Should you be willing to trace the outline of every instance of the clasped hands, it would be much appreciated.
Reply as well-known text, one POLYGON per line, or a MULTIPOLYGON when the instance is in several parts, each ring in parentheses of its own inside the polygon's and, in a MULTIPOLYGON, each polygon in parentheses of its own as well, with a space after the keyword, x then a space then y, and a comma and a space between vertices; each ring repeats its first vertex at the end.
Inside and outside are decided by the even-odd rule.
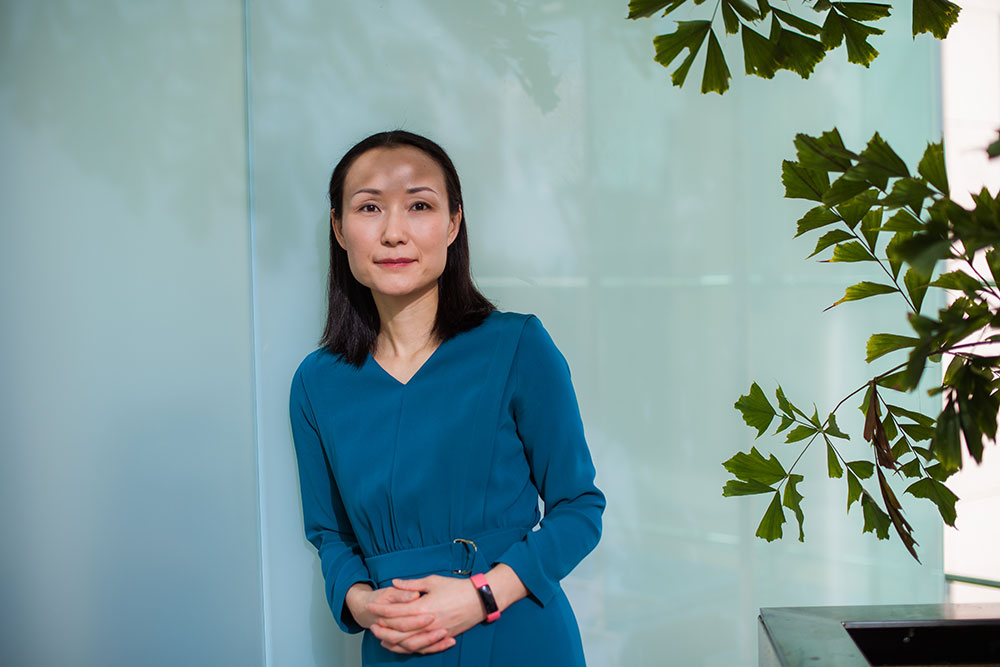
POLYGON ((357 622, 363 627, 369 628, 384 648, 396 653, 433 653, 445 650, 455 645, 455 637, 485 619, 485 609, 470 579, 433 575, 417 579, 394 579, 392 586, 374 590, 367 584, 354 584, 347 593, 346 604, 357 622))

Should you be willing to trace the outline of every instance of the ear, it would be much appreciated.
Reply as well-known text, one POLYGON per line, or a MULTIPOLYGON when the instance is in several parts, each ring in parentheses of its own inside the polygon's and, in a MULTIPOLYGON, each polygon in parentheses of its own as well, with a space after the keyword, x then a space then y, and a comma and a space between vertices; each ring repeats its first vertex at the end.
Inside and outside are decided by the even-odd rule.
POLYGON ((342 221, 337 219, 333 210, 331 209, 330 217, 331 219, 331 227, 334 233, 336 239, 339 245, 346 250, 346 248, 342 228, 342 221))
POLYGON ((457 237, 460 227, 463 213, 460 205, 455 214, 450 217, 448 232, 448 245, 450 245, 457 237))

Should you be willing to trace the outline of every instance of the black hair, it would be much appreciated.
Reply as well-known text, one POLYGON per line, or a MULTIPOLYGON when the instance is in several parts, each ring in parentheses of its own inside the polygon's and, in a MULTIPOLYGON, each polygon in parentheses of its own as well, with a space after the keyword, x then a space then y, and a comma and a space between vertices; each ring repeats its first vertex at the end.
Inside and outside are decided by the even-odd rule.
MULTIPOLYGON (((381 148, 415 147, 434 160, 443 172, 450 215, 461 209, 462 213, 457 236, 448 248, 445 268, 438 280, 438 306, 432 334, 443 342, 459 333, 477 327, 496 307, 478 291, 472 280, 465 214, 458 174, 449 156, 438 144, 422 136, 401 129, 371 135, 353 146, 341 159, 332 172, 328 188, 332 217, 341 221, 343 213, 344 184, 348 171, 358 157, 370 150, 381 148)), ((342 355, 345 361, 360 367, 370 353, 374 353, 380 326, 380 320, 370 289, 357 281, 350 270, 347 253, 338 243, 331 224, 330 237, 330 262, 327 293, 328 301, 327 318, 320 345, 333 353, 342 355)))

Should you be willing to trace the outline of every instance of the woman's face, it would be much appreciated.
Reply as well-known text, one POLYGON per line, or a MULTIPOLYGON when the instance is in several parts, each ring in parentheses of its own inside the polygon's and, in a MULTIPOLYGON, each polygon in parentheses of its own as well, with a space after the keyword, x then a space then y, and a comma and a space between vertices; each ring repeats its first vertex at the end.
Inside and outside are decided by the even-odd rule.
POLYGON ((461 210, 450 214, 443 172, 433 159, 416 147, 402 147, 370 149, 355 160, 345 178, 341 219, 331 218, 337 242, 346 250, 352 275, 362 284, 370 288, 375 296, 418 297, 437 290, 437 281, 445 268, 448 247, 458 234, 461 210))

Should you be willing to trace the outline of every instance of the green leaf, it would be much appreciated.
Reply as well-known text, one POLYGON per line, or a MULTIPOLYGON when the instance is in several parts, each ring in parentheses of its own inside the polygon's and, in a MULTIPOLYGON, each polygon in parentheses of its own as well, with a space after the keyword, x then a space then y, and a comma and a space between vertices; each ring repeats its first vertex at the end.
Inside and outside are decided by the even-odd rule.
POLYGON ((761 16, 759 12, 743 0, 723 0, 723 4, 730 5, 735 12, 746 21, 757 21, 761 19, 761 16))
POLYGON ((831 11, 824 22, 821 34, 821 41, 826 48, 831 50, 839 46, 843 40, 843 36, 842 17, 836 12, 831 11))
POLYGON ((879 208, 869 212, 862 218, 860 230, 870 249, 874 252, 880 230, 882 223, 882 209, 879 208))
POLYGON ((846 45, 848 60, 849 62, 867 67, 880 53, 866 40, 872 35, 881 35, 884 31, 850 19, 842 19, 841 23, 846 45))
POLYGON ((767 79, 771 79, 779 68, 776 46, 772 42, 744 24, 741 31, 741 38, 744 56, 745 71, 748 75, 752 74, 767 79))
POLYGON ((908 441, 905 436, 901 436, 893 446, 891 452, 894 458, 899 459, 905 454, 910 453, 910 446, 908 441))
POLYGON ((760 494, 770 492, 775 492, 775 489, 768 485, 755 481, 750 481, 728 480, 723 489, 723 497, 730 497, 760 494))
POLYGON ((993 278, 994 283, 1000 283, 1000 249, 994 248, 984 253, 993 278))
POLYGON ((780 385, 778 385, 775 393, 779 408, 785 415, 792 417, 795 409, 791 402, 786 397, 780 385))
POLYGON ((851 166, 854 155, 844 147, 842 138, 837 127, 816 137, 801 133, 796 134, 794 141, 798 161, 803 167, 824 172, 843 172, 851 166))
POLYGON ((803 529, 804 515, 800 505, 803 497, 797 490, 797 484, 803 480, 803 476, 796 474, 791 474, 785 487, 783 497, 783 506, 793 511, 798 523, 799 533, 799 541, 804 543, 804 533, 803 529))
POLYGON ((831 436, 846 440, 850 439, 848 435, 840 430, 835 417, 835 413, 830 413, 827 420, 827 426, 825 430, 825 433, 831 436))
POLYGON ((904 284, 917 313, 919 313, 929 282, 929 274, 918 270, 917 268, 909 268, 904 277, 904 284))
POLYGON ((790 443, 798 442, 816 434, 817 430, 813 427, 804 425, 800 425, 788 432, 785 442, 790 443))
POLYGON ((815 249, 808 257, 813 257, 832 245, 851 240, 855 238, 852 234, 845 230, 839 229, 835 229, 825 234, 818 239, 815 249))
POLYGON ((834 206, 854 197, 859 194, 869 189, 869 184, 864 180, 860 180, 845 173, 835 181, 833 183, 823 196, 823 203, 827 206, 834 206))
POLYGON ((853 503, 861 499, 862 495, 864 495, 864 490, 859 480, 852 472, 848 471, 847 475, 848 487, 847 509, 848 514, 853 503))
POLYGON ((929 284, 932 286, 963 291, 973 296, 980 290, 985 289, 985 286, 977 279, 961 270, 956 270, 944 274, 940 276, 934 281, 929 284))
POLYGON ((871 336, 867 342, 866 351, 866 362, 869 363, 893 351, 915 346, 919 340, 918 338, 885 333, 878 333, 871 336))
POLYGON ((898 210, 882 227, 882 231, 903 232, 918 232, 923 231, 924 225, 922 221, 914 217, 913 214, 905 210, 898 210))
POLYGON ((728 471, 742 481, 756 481, 768 485, 777 483, 785 477, 786 473, 773 454, 766 460, 755 447, 748 453, 739 452, 723 464, 728 471))
POLYGON ((947 468, 939 463, 937 463, 926 468, 926 474, 938 481, 944 482, 957 471, 954 469, 947 468))
POLYGON ((901 178, 894 183, 889 194, 882 199, 883 205, 892 208, 907 207, 917 215, 921 212, 924 201, 934 193, 928 186, 921 181, 914 178, 901 178))
POLYGON ((636 19, 650 17, 662 9, 665 9, 663 16, 665 16, 688 0, 631 0, 628 5, 629 13, 627 18, 632 19, 636 19))
POLYGON ((883 4, 862 2, 833 2, 832 5, 843 15, 858 21, 873 21, 890 16, 891 6, 887 4, 883 4))
POLYGON ((840 478, 843 474, 843 469, 839 463, 837 455, 832 445, 828 443, 827 446, 827 454, 828 474, 830 478, 840 478))
POLYGON ((877 191, 873 189, 868 189, 837 205, 837 212, 841 217, 847 226, 853 230, 860 221, 870 212, 872 208, 878 201, 877 191))
POLYGON ((895 421, 891 415, 886 415, 885 419, 882 422, 883 429, 885 432, 887 440, 891 441, 897 437, 898 433, 896 426, 895 421))
POLYGON ((771 8, 768 0, 757 0, 758 7, 760 15, 762 19, 767 15, 771 8))
POLYGON ((904 259, 900 251, 900 247, 913 236, 913 232, 901 231, 895 233, 887 245, 885 250, 894 282, 898 278, 904 259))
POLYGON ((820 41, 807 37, 795 32, 783 29, 775 21, 772 25, 771 39, 776 43, 780 68, 793 71, 803 78, 807 80, 814 70, 816 65, 825 57, 826 49, 820 41))
POLYGON ((901 473, 910 478, 920 477, 921 475, 919 460, 915 457, 907 463, 901 465, 899 469, 901 473))
POLYGON ((917 441, 929 440, 933 438, 935 433, 935 428, 919 424, 900 424, 900 427, 912 440, 917 441))
POLYGON ((960 11, 959 6, 947 0, 913 0, 912 33, 914 37, 920 33, 929 32, 939 39, 945 39, 951 27, 958 18, 960 11))
POLYGON ((793 27, 805 34, 812 35, 819 35, 821 31, 820 26, 792 14, 776 8, 772 6, 771 10, 776 17, 788 26, 793 27))
POLYGON ((869 479, 874 473, 874 465, 872 462, 863 460, 847 462, 848 468, 858 477, 861 479, 869 479))
POLYGON ((874 532, 879 540, 888 539, 888 533, 891 522, 890 518, 877 504, 868 494, 864 494, 861 500, 862 507, 864 515, 864 525, 863 532, 874 532))
POLYGON ((953 401, 949 401, 944 409, 940 414, 931 444, 931 449, 943 467, 947 470, 958 470, 962 466, 961 451, 960 420, 953 401))
POLYGON ((780 498, 778 493, 776 492, 761 521, 756 532, 756 536, 770 542, 782 537, 782 525, 785 521, 780 498))
POLYGON ((794 419, 790 417, 782 415, 781 420, 773 435, 776 435, 786 429, 794 423, 794 419))
POLYGON ((694 59, 710 30, 711 22, 706 19, 696 21, 677 21, 677 30, 673 33, 658 36, 654 38, 654 46, 656 50, 655 60, 665 67, 669 66, 683 50, 687 49, 689 54, 682 64, 672 75, 673 85, 682 86, 694 59))
POLYGON ((926 498, 934 502, 937 506, 942 518, 947 525, 954 527, 957 514, 955 507, 958 497, 944 484, 932 478, 926 477, 910 485, 905 492, 919 498, 926 498))
POLYGON ((929 143, 918 166, 918 173, 929 183, 941 193, 947 196, 949 192, 948 180, 943 147, 943 141, 934 143, 929 143))
POLYGON ((751 386, 749 394, 741 396, 733 406, 742 413, 744 420, 749 427, 758 429, 758 438, 765 433, 776 413, 758 384, 754 382, 751 386))
POLYGON ((828 310, 844 302, 860 300, 871 297, 885 294, 894 293, 899 291, 896 287, 888 285, 866 281, 850 286, 845 290, 845 296, 824 310, 828 310))
MULTIPOLYGON (((909 177, 910 173, 905 163, 884 139, 876 132, 860 155, 859 166, 865 167, 864 173, 871 178, 878 176, 887 178, 894 177, 909 177)), ((861 26, 868 29, 875 30, 865 26, 861 26)), ((848 48, 850 36, 848 33, 848 48)))
POLYGON ((726 34, 734 34, 738 32, 742 24, 734 10, 729 3, 724 0, 721 3, 722 13, 726 34))
POLYGON ((854 241, 855 242, 843 243, 835 247, 832 259, 828 261, 837 262, 846 262, 875 261, 875 259, 869 250, 863 246, 860 242, 854 241))
POLYGON ((701 93, 715 92, 721 95, 729 88, 730 73, 714 30, 710 30, 709 38, 702 84, 701 93))
POLYGON ((792 161, 786 160, 782 162, 782 182, 785 188, 785 198, 801 198, 822 203, 823 195, 830 187, 828 176, 825 172, 807 169, 792 161))

